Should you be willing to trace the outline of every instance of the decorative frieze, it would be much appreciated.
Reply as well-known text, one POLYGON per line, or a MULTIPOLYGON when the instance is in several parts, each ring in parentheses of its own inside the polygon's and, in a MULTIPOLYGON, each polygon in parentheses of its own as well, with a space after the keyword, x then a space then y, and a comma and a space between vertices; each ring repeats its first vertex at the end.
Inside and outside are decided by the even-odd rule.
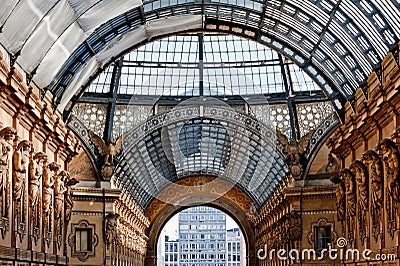
MULTIPOLYGON (((62 171, 57 175, 60 166, 56 163, 48 163, 48 156, 45 152, 39 151, 35 151, 31 141, 20 138, 14 128, 10 127, 0 127, 0 228, 2 239, 6 239, 8 231, 12 231, 10 247, 20 247, 21 252, 29 252, 34 247, 44 251, 49 248, 52 236, 54 218, 52 218, 52 210, 55 209, 55 218, 67 218, 68 211, 72 206, 67 193, 68 189, 58 189, 63 186, 56 187, 54 192, 54 176, 58 176, 66 183, 62 186, 74 185, 67 171, 62 171), (28 236, 28 242, 25 241, 25 236, 28 236), (14 140, 15 146, 11 146, 14 140), (36 247, 39 245, 43 247, 36 247)), ((55 253, 58 257, 61 252, 61 248, 64 242, 65 230, 67 229, 62 227, 57 227, 57 238, 55 241, 60 252, 55 253)), ((35 252, 35 261, 40 261, 40 257, 44 257, 44 253, 39 252, 35 252)), ((34 136, 34 130, 33 133, 29 136, 34 136)))

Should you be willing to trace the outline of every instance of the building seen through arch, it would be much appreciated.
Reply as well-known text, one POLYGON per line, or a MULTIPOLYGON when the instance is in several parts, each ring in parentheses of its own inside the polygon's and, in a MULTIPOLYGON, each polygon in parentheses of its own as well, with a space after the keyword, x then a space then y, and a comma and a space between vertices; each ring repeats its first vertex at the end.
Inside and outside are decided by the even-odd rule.
POLYGON ((182 236, 202 235, 204 220, 184 223, 183 217, 194 208, 214 208, 230 217, 237 223, 244 248, 237 252, 238 229, 215 234, 214 252, 201 252, 202 248, 192 242, 174 251, 175 238, 161 237, 168 246, 168 257, 182 266, 197 258, 217 259, 240 257, 241 265, 252 266, 279 265, 399 265, 400 117, 400 62, 399 58, 400 2, 396 0, 306 0, 302 1, 236 0, 106 0, 30 0, 24 1, 9 0, 1 2, 0 15, 0 265, 118 265, 155 266, 161 260, 159 240, 170 218, 180 214, 182 219, 176 222, 182 236))
POLYGON ((184 265, 188 266, 207 265, 223 265, 236 266, 245 265, 246 246, 243 235, 238 225, 230 217, 220 210, 206 206, 195 206, 184 210, 172 217, 164 227, 159 237, 157 247, 158 266, 169 266, 184 265))

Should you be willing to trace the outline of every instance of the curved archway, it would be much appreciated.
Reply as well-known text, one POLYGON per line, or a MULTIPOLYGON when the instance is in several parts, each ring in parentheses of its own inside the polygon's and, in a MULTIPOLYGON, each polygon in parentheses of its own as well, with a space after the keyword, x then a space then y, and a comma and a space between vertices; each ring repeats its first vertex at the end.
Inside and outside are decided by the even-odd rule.
POLYGON ((241 210, 231 201, 224 197, 214 199, 212 195, 203 194, 201 195, 194 195, 188 199, 186 206, 178 205, 166 205, 159 211, 157 216, 152 220, 151 225, 147 233, 149 237, 145 262, 146 266, 157 266, 157 244, 158 238, 164 226, 169 220, 173 216, 177 213, 191 206, 204 205, 216 208, 231 216, 239 226, 244 235, 246 246, 246 256, 247 266, 254 266, 259 265, 256 258, 255 241, 256 239, 254 229, 251 223, 249 222, 247 214, 241 210))
POLYGON ((172 266, 177 266, 176 262, 182 264, 191 263, 198 263, 203 265, 203 263, 210 263, 216 266, 221 266, 221 264, 233 266, 246 265, 246 245, 244 239, 244 235, 236 221, 230 215, 219 209, 204 205, 200 205, 187 208, 174 215, 164 226, 159 236, 157 244, 157 265, 164 264, 172 266))

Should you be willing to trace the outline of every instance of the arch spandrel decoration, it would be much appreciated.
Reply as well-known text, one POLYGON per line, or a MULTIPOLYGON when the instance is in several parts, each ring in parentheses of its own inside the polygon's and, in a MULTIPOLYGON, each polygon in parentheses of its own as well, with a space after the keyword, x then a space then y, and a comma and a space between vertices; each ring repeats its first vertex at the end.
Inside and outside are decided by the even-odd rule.
MULTIPOLYGON (((189 105, 175 107, 175 109, 150 117, 143 123, 129 131, 125 136, 125 153, 119 156, 116 172, 115 184, 136 201, 145 209, 152 200, 169 184, 186 177, 201 174, 219 177, 234 183, 248 195, 254 202, 255 206, 261 206, 274 190, 281 184, 288 172, 288 167, 285 160, 284 149, 279 142, 272 143, 275 153, 265 149, 260 153, 260 136, 271 136, 276 132, 256 119, 258 115, 248 115, 230 107, 222 107, 208 106, 202 107, 189 105), (221 152, 215 154, 219 159, 215 160, 208 155, 208 151, 214 151, 211 144, 216 144, 217 150, 221 152), (231 138, 228 132, 232 132, 232 128, 236 129, 241 128, 248 134, 239 134, 231 138), (218 144, 208 141, 209 136, 217 136, 218 144), (202 145, 206 145, 206 152, 200 156, 198 152, 202 145), (203 143, 198 141, 199 136, 204 136, 208 140, 203 143), (198 156, 198 162, 191 160, 191 156, 198 156), (177 149, 181 149, 182 155, 176 153, 177 149), (232 148, 231 141, 235 144, 236 148, 232 148), (242 151, 250 151, 247 156, 242 151), (234 152, 238 155, 230 157, 234 152), (166 137, 171 139, 165 142, 166 137), (170 142, 176 143, 171 146, 170 142)), ((306 154, 307 160, 313 157, 318 149, 320 141, 324 139, 338 123, 332 113, 316 128, 306 154)), ((89 137, 88 130, 85 126, 77 117, 73 116, 68 125, 80 138, 96 162, 100 157, 89 137)), ((263 116, 268 116, 268 111, 260 112, 263 116)), ((273 114, 275 109, 271 108, 273 114)))
POLYGON ((239 211, 245 214, 250 213, 250 209, 252 205, 252 201, 242 190, 223 179, 219 179, 210 186, 206 185, 215 180, 215 178, 207 176, 193 176, 177 181, 176 184, 180 186, 167 187, 150 203, 145 212, 146 218, 147 216, 152 224, 160 214, 170 203, 167 202, 174 202, 178 205, 185 206, 189 206, 194 203, 190 200, 195 197, 199 200, 196 204, 204 204, 208 203, 208 197, 204 197, 204 201, 201 203, 201 196, 211 195, 214 197, 222 198, 235 205, 239 211), (185 203, 189 198, 189 201, 185 203))
POLYGON ((255 246, 250 243, 255 243, 256 239, 253 225, 250 222, 248 218, 248 213, 245 213, 230 200, 224 197, 219 198, 206 204, 203 203, 208 199, 207 194, 203 194, 201 195, 192 195, 190 203, 186 206, 168 204, 161 207, 157 217, 156 215, 148 230, 149 237, 145 265, 153 266, 157 265, 157 241, 163 227, 173 215, 188 207, 199 205, 205 205, 219 209, 227 214, 236 221, 244 235, 247 249, 246 248, 247 265, 256 265, 256 252, 255 246))
POLYGON ((330 1, 326 0, 292 1, 215 1, 207 0, 203 3, 196 1, 144 1, 132 0, 123 2, 99 0, 89 4, 85 2, 60 0, 49 2, 43 0, 33 4, 28 1, 8 1, 0 14, 0 41, 12 55, 12 60, 20 64, 36 84, 41 88, 46 88, 54 94, 62 109, 66 106, 73 95, 94 76, 98 74, 108 64, 135 45, 139 45, 159 37, 186 31, 201 30, 212 30, 229 32, 267 43, 296 62, 316 80, 330 97, 338 110, 342 110, 345 100, 353 94, 359 85, 381 61, 391 46, 396 45, 400 36, 400 19, 398 5, 395 1, 345 0, 330 1), (54 22, 52 31, 43 30, 50 21, 54 22), (19 19, 23 17, 28 26, 22 29, 19 19), (99 19, 90 20, 91 16, 99 19), (36 40, 43 40, 41 44, 36 40))

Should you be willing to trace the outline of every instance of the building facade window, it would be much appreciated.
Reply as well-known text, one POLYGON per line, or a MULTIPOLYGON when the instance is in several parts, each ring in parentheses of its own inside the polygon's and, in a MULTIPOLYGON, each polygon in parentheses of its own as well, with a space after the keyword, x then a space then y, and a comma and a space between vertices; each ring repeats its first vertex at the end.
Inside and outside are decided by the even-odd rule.
POLYGON ((75 250, 78 252, 88 252, 92 251, 92 230, 88 228, 76 228, 75 233, 75 250))
POLYGON ((95 250, 98 243, 98 237, 95 228, 95 224, 91 224, 86 220, 81 220, 77 223, 71 224, 71 232, 68 237, 68 244, 71 249, 71 257, 77 257, 81 261, 86 261, 90 257, 95 256, 95 250))
POLYGON ((314 240, 315 248, 316 250, 320 250, 328 248, 332 241, 331 232, 331 227, 329 226, 319 226, 315 227, 315 242, 314 240))

